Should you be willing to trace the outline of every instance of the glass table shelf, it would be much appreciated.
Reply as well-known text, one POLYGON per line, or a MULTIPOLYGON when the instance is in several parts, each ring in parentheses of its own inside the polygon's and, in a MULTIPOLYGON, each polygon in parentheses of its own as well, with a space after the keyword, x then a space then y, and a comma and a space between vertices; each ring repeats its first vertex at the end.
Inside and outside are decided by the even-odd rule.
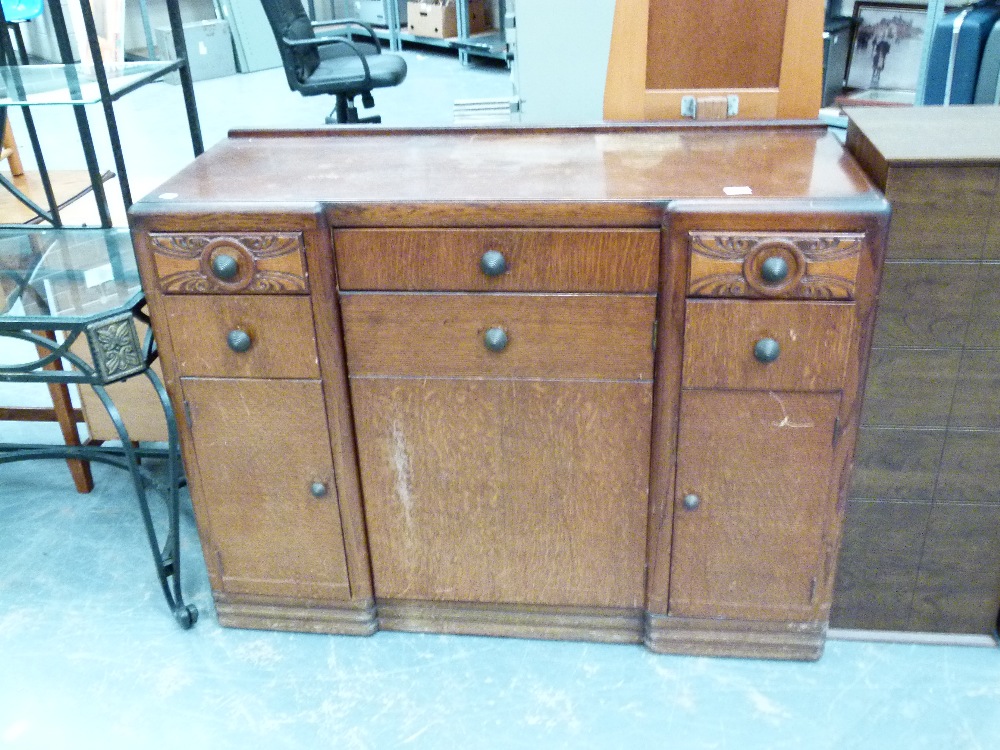
POLYGON ((129 231, 125 229, 101 230, 56 230, 40 228, 19 230, 0 230, 0 316, 16 314, 21 324, 42 328, 87 322, 118 310, 129 311, 143 298, 129 231))
MULTIPOLYGON (((102 101, 97 74, 93 66, 77 63, 72 65, 48 64, 13 66, 0 66, 0 106, 70 105, 95 104, 102 101)), ((138 61, 122 63, 105 68, 112 101, 145 84, 181 67, 183 63, 179 61, 138 61)))

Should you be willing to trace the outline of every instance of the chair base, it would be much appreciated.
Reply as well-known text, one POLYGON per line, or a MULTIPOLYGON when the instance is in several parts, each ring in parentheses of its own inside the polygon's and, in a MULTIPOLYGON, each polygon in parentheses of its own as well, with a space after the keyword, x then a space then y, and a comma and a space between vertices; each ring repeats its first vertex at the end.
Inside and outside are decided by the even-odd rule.
MULTIPOLYGON (((381 123, 381 117, 377 115, 362 118, 358 116, 358 110, 351 96, 341 94, 337 94, 335 107, 325 119, 326 124, 353 124, 368 123, 377 124, 381 123)), ((370 108, 374 106, 374 99, 370 93, 362 93, 362 103, 365 108, 370 108)))

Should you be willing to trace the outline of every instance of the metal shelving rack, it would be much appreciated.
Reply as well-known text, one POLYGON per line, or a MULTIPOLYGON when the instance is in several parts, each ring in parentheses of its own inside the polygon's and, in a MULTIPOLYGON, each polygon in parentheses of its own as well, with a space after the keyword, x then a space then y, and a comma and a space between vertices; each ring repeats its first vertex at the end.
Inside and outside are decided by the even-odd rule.
POLYGON ((130 62, 118 63, 110 76, 105 66, 100 47, 90 0, 79 0, 92 64, 87 66, 74 62, 66 20, 59 0, 49 0, 46 4, 54 29, 62 64, 50 65, 31 65, 21 44, 16 55, 0 9, 0 19, 5 31, 0 37, 0 80, 0 106, 22 108, 36 162, 46 195, 47 211, 5 181, 4 186, 45 220, 55 227, 63 226, 45 166, 44 155, 29 111, 32 106, 68 105, 73 108, 84 156, 102 227, 111 227, 112 221, 85 105, 101 103, 108 131, 118 180, 125 208, 129 208, 132 200, 114 109, 114 102, 131 92, 174 71, 178 71, 195 156, 201 154, 204 148, 190 71, 186 58, 186 48, 178 0, 165 0, 177 58, 173 61, 130 62))
POLYGON ((513 48, 507 44, 505 32, 506 18, 506 1, 499 0, 500 29, 474 35, 470 34, 468 0, 456 0, 456 15, 458 36, 451 38, 439 38, 414 35, 402 30, 397 3, 393 0, 383 0, 384 13, 387 20, 387 29, 376 29, 376 33, 382 38, 388 40, 391 51, 401 51, 403 41, 457 50, 460 62, 464 65, 468 63, 470 55, 504 60, 510 63, 513 48))

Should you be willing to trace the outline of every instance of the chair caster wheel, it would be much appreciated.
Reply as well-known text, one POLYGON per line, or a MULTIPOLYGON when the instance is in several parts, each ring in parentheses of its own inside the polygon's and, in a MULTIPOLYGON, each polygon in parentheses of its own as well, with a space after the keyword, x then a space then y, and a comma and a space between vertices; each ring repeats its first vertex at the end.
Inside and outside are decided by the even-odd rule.
POLYGON ((187 605, 174 611, 174 615, 177 622, 184 630, 189 629, 197 622, 199 614, 197 607, 193 605, 187 605))

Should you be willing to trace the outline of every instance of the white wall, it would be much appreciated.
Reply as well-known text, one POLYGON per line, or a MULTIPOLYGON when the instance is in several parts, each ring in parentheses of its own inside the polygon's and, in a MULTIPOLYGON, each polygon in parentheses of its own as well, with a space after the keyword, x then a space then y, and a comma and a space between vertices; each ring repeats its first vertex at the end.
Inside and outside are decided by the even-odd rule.
POLYGON ((522 122, 536 124, 564 124, 600 122, 603 118, 603 99, 614 12, 615 0, 516 0, 517 43, 514 78, 522 104, 522 122))

